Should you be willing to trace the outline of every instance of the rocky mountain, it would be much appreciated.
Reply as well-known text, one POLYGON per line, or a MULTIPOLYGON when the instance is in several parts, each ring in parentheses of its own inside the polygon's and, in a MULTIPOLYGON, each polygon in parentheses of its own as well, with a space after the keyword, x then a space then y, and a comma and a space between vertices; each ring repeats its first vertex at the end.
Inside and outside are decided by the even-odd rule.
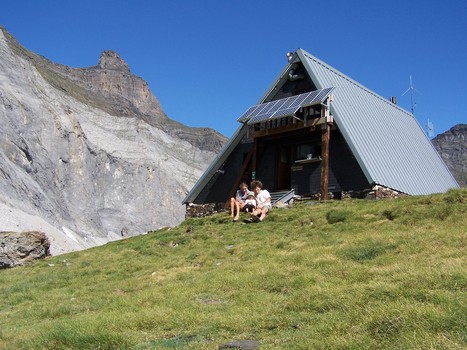
POLYGON ((226 138, 212 129, 188 127, 168 118, 163 111, 159 102, 143 79, 132 74, 128 64, 114 51, 103 51, 96 66, 85 68, 72 68, 55 63, 24 48, 4 28, 0 29, 0 231, 41 231, 46 233, 51 245, 50 250, 53 255, 90 247, 123 237, 140 234, 165 226, 175 226, 183 220, 185 211, 181 201, 225 143, 226 138))
POLYGON ((432 141, 433 144, 441 156, 455 178, 459 185, 463 187, 467 186, 467 124, 458 124, 442 134, 437 135, 432 141))

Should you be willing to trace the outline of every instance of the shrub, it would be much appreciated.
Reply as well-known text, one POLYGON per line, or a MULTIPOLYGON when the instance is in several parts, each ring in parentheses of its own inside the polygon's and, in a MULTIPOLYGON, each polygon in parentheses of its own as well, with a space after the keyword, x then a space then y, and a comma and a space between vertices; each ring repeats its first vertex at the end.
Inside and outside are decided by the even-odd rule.
POLYGON ((344 248, 339 251, 339 255, 345 258, 359 262, 361 262, 374 259, 378 256, 383 254, 390 250, 394 249, 396 246, 392 244, 388 244, 383 242, 370 241, 363 244, 344 248))
POLYGON ((394 220, 395 216, 393 212, 394 211, 388 210, 384 210, 382 214, 384 217, 391 221, 394 220))
POLYGON ((345 221, 351 217, 351 212, 333 209, 333 210, 328 211, 326 214, 326 218, 328 222, 328 223, 333 224, 340 222, 344 222, 345 221))

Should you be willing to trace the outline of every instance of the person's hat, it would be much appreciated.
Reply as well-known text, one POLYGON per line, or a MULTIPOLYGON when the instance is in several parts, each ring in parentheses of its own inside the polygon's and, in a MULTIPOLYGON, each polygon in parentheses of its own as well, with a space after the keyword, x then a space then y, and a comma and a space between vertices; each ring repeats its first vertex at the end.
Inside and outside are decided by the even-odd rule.
POLYGON ((254 196, 254 192, 250 191, 247 193, 247 197, 252 196, 254 196))

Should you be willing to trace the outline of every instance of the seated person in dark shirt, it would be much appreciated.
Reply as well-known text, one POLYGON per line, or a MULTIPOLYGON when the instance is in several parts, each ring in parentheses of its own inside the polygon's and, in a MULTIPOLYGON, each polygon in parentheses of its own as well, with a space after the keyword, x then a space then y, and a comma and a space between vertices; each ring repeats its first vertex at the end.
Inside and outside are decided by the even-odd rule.
POLYGON ((240 212, 240 210, 242 210, 244 206, 244 202, 246 195, 249 191, 248 190, 248 185, 244 182, 242 182, 239 187, 239 188, 236 193, 236 196, 231 198, 230 208, 231 210, 231 217, 232 217, 234 221, 238 221, 240 212))

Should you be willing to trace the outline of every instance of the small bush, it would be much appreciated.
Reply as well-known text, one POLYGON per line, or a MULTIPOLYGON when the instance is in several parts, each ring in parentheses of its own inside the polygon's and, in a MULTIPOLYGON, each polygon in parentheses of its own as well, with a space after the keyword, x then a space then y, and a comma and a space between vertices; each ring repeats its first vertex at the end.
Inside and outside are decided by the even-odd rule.
POLYGON ((384 217, 391 221, 394 220, 395 216, 396 215, 392 212, 394 211, 388 210, 384 210, 382 214, 384 217))
POLYGON ((452 208, 451 208, 448 206, 443 206, 439 205, 441 206, 436 207, 433 213, 434 218, 438 219, 442 221, 443 221, 450 217, 452 213, 452 208))
POLYGON ((456 203, 464 203, 467 199, 467 191, 463 190, 450 190, 445 194, 444 201, 451 204, 456 203))
POLYGON ((102 329, 89 330, 77 329, 73 329, 70 327, 58 327, 47 334, 44 334, 38 338, 36 344, 38 348, 57 349, 129 349, 129 342, 124 336, 102 329))
POLYGON ((403 331, 406 326, 406 322, 405 318, 399 315, 384 315, 379 318, 372 321, 368 326, 368 330, 372 337, 379 339, 383 339, 393 337, 398 335, 403 332, 403 331))
POLYGON ((326 218, 328 222, 328 223, 333 224, 340 222, 344 222, 345 221, 351 217, 352 213, 347 211, 335 210, 334 209, 329 211, 326 214, 326 218))
POLYGON ((370 241, 365 243, 361 245, 344 248, 340 250, 339 255, 343 257, 354 261, 361 262, 371 260, 385 253, 389 250, 393 249, 397 246, 390 244, 370 241))
POLYGON ((284 249, 286 247, 287 243, 283 241, 279 241, 276 245, 276 248, 279 249, 284 249))

